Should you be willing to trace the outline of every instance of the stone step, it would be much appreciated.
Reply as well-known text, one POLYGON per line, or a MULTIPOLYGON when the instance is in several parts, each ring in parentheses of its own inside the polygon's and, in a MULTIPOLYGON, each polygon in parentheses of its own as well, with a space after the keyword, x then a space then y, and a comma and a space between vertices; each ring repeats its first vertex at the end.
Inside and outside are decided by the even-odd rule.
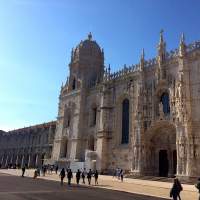
MULTIPOLYGON (((162 177, 152 176, 136 175, 130 174, 126 174, 125 177, 126 178, 138 179, 143 180, 157 181, 166 182, 172 183, 173 182, 173 178, 167 177, 162 177)), ((194 180, 181 180, 181 183, 186 184, 192 185, 196 183, 195 182, 194 180)))

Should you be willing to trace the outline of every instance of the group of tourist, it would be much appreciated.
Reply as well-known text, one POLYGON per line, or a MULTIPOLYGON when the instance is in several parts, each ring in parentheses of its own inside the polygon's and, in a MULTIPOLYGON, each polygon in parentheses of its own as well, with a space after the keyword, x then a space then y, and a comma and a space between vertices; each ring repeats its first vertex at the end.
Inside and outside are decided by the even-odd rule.
MULTIPOLYGON (((95 185, 99 184, 98 183, 98 172, 96 169, 93 173, 91 169, 90 168, 88 172, 85 168, 81 171, 80 172, 79 168, 75 174, 76 180, 76 184, 79 185, 81 178, 84 185, 86 177, 88 181, 88 186, 89 184, 90 186, 92 177, 94 177, 95 181, 95 185)), ((180 194, 183 189, 183 188, 178 178, 174 178, 174 181, 172 187, 170 191, 170 198, 171 196, 173 200, 181 200, 180 194)), ((68 185, 71 185, 71 181, 73 177, 73 175, 72 170, 68 168, 66 171, 63 167, 62 170, 60 172, 59 176, 61 180, 61 185, 63 185, 63 183, 64 179, 66 176, 68 185)), ((113 178, 114 177, 116 177, 123 182, 123 175, 124 173, 122 169, 118 168, 114 170, 113 178)), ((195 184, 195 186, 198 190, 199 194, 199 200, 200 200, 200 179, 199 177, 197 184, 195 184)), ((33 178, 37 178, 37 176, 40 176, 40 170, 41 169, 37 168, 34 173, 34 174, 33 178)), ((41 170, 44 177, 47 170, 46 166, 43 166, 41 170)), ((54 169, 56 174, 57 174, 58 170, 58 166, 54 166, 56 167, 53 167, 51 172, 51 174, 54 169)), ((22 168, 22 177, 24 177, 25 171, 26 170, 25 166, 23 167, 22 168)))
POLYGON ((117 168, 114 170, 113 176, 114 177, 112 178, 117 177, 119 181, 120 179, 122 183, 123 181, 124 174, 123 169, 119 168, 117 168))
MULTIPOLYGON (((85 179, 86 177, 88 181, 88 185, 92 184, 91 183, 92 176, 94 176, 95 180, 95 185, 99 184, 98 183, 98 172, 99 171, 95 170, 94 174, 91 169, 87 172, 85 168, 81 171, 78 169, 76 173, 76 182, 78 186, 80 182, 81 177, 82 179, 82 183, 85 184, 85 179)), ((67 168, 66 173, 64 168, 63 167, 61 171, 60 172, 60 176, 59 174, 61 181, 61 185, 63 185, 63 181, 66 175, 67 178, 67 181, 68 185, 71 185, 71 179, 73 178, 73 174, 71 170, 72 169, 68 169, 67 168)))

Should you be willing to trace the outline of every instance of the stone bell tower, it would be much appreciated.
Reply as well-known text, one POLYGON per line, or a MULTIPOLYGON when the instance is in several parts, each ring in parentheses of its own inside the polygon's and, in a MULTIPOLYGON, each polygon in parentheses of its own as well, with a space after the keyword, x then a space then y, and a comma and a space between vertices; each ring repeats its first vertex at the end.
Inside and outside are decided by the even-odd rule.
POLYGON ((65 85, 62 85, 59 100, 58 117, 52 155, 53 160, 56 160, 58 164, 67 167, 71 165, 71 163, 78 162, 83 162, 85 158, 85 142, 84 138, 86 137, 87 131, 84 131, 85 127, 87 123, 85 115, 87 106, 87 95, 90 88, 94 86, 101 81, 103 77, 104 67, 104 54, 103 49, 101 49, 97 42, 92 39, 92 35, 93 34, 89 33, 87 39, 86 39, 78 44, 75 49, 72 49, 71 56, 71 60, 69 66, 69 77, 68 77, 65 85))

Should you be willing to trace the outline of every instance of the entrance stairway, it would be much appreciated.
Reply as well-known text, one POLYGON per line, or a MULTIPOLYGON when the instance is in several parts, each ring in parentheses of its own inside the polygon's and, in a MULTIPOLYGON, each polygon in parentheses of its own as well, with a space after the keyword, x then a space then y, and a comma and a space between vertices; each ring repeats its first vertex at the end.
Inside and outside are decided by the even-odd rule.
MULTIPOLYGON (((157 181, 166 182, 173 183, 173 178, 168 177, 164 177, 148 176, 136 175, 130 174, 126 174, 125 177, 126 178, 138 179, 142 180, 157 181)), ((186 184, 194 185, 195 183, 195 181, 193 180, 181 180, 181 183, 186 184)))

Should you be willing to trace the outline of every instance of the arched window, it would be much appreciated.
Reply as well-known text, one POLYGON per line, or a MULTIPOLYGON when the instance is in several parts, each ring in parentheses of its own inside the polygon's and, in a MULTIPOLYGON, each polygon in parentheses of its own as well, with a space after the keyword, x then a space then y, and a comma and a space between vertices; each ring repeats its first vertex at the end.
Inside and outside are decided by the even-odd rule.
POLYGON ((122 136, 121 143, 123 144, 127 144, 129 141, 129 100, 127 99, 125 99, 122 104, 122 136))
POLYGON ((170 112, 170 110, 169 97, 168 93, 163 93, 161 97, 161 101, 163 106, 163 110, 164 114, 169 114, 170 112))

